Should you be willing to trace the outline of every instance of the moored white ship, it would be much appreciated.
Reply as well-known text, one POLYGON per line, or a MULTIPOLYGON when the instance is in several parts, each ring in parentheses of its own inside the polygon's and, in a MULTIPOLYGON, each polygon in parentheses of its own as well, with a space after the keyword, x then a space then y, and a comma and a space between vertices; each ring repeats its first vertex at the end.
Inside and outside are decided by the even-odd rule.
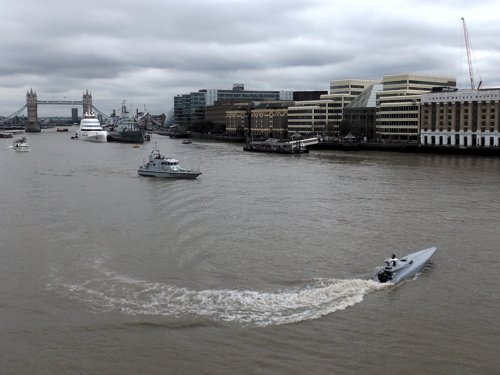
POLYGON ((95 114, 86 112, 83 116, 81 120, 79 130, 77 131, 76 138, 87 141, 96 142, 107 142, 107 131, 102 128, 100 123, 95 114))

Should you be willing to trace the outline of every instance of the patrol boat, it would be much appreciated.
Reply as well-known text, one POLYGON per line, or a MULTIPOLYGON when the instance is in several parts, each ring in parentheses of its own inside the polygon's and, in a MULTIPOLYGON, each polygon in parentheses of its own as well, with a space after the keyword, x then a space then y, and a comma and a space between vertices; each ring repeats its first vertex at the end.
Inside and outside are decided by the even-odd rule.
POLYGON ((167 156, 162 156, 155 143, 155 145, 149 156, 149 161, 140 166, 137 173, 142 176, 184 179, 196 179, 202 172, 181 167, 178 160, 167 156))

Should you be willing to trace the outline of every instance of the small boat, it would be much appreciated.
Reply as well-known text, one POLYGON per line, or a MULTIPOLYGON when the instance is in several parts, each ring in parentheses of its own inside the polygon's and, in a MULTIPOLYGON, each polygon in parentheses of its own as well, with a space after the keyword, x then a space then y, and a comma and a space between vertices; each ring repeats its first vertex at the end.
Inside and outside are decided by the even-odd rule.
POLYGON ((133 146, 133 148, 140 148, 140 146, 136 144, 136 145, 133 146))
POLYGON ((107 131, 102 128, 100 123, 95 114, 86 112, 83 116, 81 120, 79 130, 78 130, 74 139, 77 139, 94 142, 107 142, 107 131))
POLYGON ((12 149, 15 151, 29 151, 29 146, 25 137, 20 138, 16 139, 13 142, 12 149))
POLYGON ((149 161, 138 168, 138 174, 142 176, 184 179, 194 179, 201 175, 201 172, 183 168, 179 164, 178 160, 163 155, 162 156, 155 143, 155 146, 149 156, 149 161))
POLYGON ((190 144, 193 142, 187 139, 184 139, 182 142, 182 144, 190 144))
POLYGON ((68 128, 57 128, 56 131, 59 132, 67 132, 69 131, 68 128))
POLYGON ((11 133, 0 133, 0 138, 13 138, 13 134, 11 133))
POLYGON ((375 273, 372 279, 381 283, 391 283, 395 284, 405 279, 413 276, 420 272, 425 265, 436 250, 436 247, 433 247, 410 254, 399 260, 393 254, 393 257, 386 260, 386 266, 375 273))

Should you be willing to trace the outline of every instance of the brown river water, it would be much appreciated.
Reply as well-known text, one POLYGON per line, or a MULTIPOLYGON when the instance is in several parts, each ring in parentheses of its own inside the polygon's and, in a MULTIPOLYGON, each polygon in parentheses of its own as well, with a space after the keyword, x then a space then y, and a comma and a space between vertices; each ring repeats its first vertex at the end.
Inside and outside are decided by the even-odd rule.
POLYGON ((0 374, 377 374, 385 372, 400 374, 498 374, 500 370, 500 264, 499 260, 500 158, 367 152, 315 151, 302 155, 256 154, 242 151, 242 145, 200 141, 185 145, 179 140, 153 136, 161 151, 180 160, 182 166, 200 168, 203 174, 195 180, 164 180, 137 176, 137 168, 151 151, 151 143, 134 149, 131 144, 96 144, 70 139, 71 133, 56 133, 54 129, 26 135, 32 151, 23 153, 8 150, 12 140, 1 138, 0 227, 0 374), (420 275, 395 286, 377 284, 368 280, 393 252, 399 257, 434 245, 438 249, 420 275))

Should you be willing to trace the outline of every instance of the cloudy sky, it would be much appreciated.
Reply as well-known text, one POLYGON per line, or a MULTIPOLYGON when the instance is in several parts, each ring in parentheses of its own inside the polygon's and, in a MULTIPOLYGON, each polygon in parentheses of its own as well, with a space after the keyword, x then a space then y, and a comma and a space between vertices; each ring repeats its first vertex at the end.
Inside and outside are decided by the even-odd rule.
MULTIPOLYGON (((146 108, 153 114, 167 113, 172 106, 174 95, 198 91, 204 88, 231 89, 234 83, 243 83, 248 90, 328 90, 330 80, 352 78, 381 80, 385 74, 415 73, 455 76, 461 89, 471 87, 461 17, 466 20, 472 52, 475 81, 483 80, 483 87, 500 87, 500 3, 496 0, 354 0, 350 1, 328 0, 68 0, 0 0, 1 17, 0 28, 0 115, 7 116, 21 108, 26 102, 26 92, 33 87, 40 100, 80 100, 84 91, 89 90, 98 109, 106 113, 119 108, 123 99, 132 110, 146 108)), ((71 107, 40 105, 39 116, 70 116, 71 107)))

